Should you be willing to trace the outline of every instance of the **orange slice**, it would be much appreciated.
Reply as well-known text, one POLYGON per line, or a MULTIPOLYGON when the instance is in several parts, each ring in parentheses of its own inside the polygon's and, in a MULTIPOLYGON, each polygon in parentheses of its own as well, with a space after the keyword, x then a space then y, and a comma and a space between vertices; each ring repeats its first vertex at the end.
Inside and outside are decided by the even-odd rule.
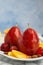
POLYGON ((2 33, 0 31, 0 36, 2 36, 2 33))
POLYGON ((4 30, 4 34, 7 34, 10 29, 9 27, 8 29, 6 29, 4 30))
POLYGON ((12 50, 12 54, 17 58, 31 58, 31 56, 29 56, 21 52, 16 50, 12 50))
POLYGON ((43 49, 43 43, 42 41, 39 45, 39 47, 42 47, 43 49))
POLYGON ((13 52, 8 52, 8 56, 13 56, 14 57, 12 53, 13 52))

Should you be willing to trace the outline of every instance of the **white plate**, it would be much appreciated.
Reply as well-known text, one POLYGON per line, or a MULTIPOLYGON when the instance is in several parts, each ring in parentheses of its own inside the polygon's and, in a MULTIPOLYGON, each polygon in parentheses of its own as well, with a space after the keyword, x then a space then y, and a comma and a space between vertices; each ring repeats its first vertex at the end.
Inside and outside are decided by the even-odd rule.
MULTIPOLYGON (((23 61, 33 61, 42 60, 43 58, 43 57, 34 58, 26 59, 22 59, 9 56, 5 54, 3 53, 5 52, 0 51, 0 54, 6 57, 14 60, 23 61)), ((4 41, 4 36, 3 36, 1 37, 0 38, 0 46, 4 41)))

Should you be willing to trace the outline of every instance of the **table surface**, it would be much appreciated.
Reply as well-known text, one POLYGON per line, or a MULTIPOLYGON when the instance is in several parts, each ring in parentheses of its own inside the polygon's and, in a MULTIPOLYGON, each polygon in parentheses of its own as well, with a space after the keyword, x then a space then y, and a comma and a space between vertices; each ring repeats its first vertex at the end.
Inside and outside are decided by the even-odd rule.
POLYGON ((43 60, 35 62, 24 62, 16 61, 5 57, 1 55, 0 56, 0 65, 43 65, 43 60))

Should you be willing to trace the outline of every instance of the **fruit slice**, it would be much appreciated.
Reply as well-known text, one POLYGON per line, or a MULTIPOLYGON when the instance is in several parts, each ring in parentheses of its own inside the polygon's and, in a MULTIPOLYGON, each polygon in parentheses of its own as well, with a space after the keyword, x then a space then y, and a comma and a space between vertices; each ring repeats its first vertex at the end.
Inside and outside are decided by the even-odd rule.
POLYGON ((14 57, 12 53, 13 52, 8 52, 8 56, 13 56, 14 57))
POLYGON ((31 58, 31 56, 29 56, 21 52, 16 50, 12 50, 12 54, 17 58, 31 58))
POLYGON ((43 43, 42 41, 39 45, 39 47, 42 47, 43 49, 43 43))
POLYGON ((4 30, 4 34, 7 34, 10 29, 9 27, 8 29, 6 29, 4 30))
POLYGON ((0 31, 0 36, 2 36, 2 33, 0 31))

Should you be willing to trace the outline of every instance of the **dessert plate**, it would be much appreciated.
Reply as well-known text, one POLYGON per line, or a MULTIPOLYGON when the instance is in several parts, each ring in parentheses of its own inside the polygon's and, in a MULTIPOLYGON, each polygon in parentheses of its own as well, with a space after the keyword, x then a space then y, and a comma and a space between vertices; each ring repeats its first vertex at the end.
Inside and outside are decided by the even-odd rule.
MULTIPOLYGON (((5 54, 4 53, 3 51, 0 51, 0 54, 6 57, 14 60, 23 61, 33 61, 42 60, 43 58, 43 57, 33 58, 24 59, 12 57, 5 54)), ((4 41, 4 36, 3 36, 1 37, 0 38, 0 47, 1 45, 4 41)), ((40 35, 39 37, 41 41, 42 40, 43 42, 43 39, 40 35)))

